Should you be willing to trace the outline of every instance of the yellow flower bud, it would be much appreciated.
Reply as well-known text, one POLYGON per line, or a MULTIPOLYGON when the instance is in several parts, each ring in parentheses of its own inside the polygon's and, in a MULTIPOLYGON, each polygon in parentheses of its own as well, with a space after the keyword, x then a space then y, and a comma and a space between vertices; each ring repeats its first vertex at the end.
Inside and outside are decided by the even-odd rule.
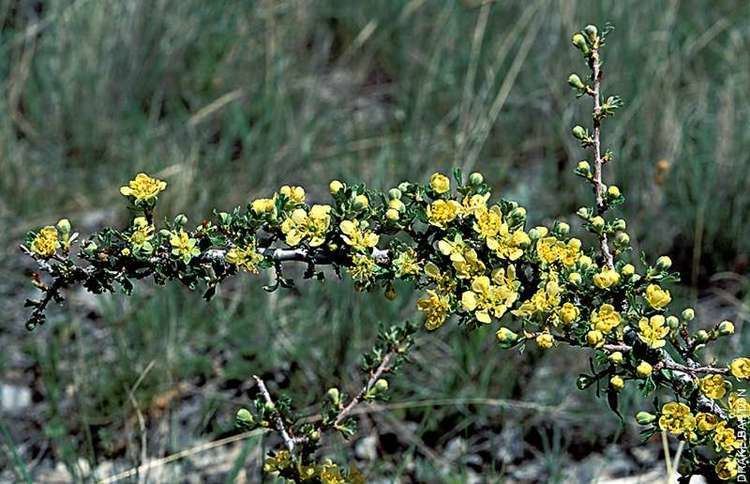
POLYGON ((475 185, 479 185, 483 183, 484 179, 482 174, 477 172, 473 172, 469 177, 469 180, 470 184, 475 185))
POLYGON ((329 189, 330 193, 335 195, 337 193, 342 189, 344 188, 344 184, 341 182, 337 180, 332 180, 329 185, 329 189))
POLYGON ((388 381, 382 378, 379 378, 375 383, 373 387, 373 389, 380 393, 387 391, 389 387, 388 381))
POLYGON ((576 171, 580 174, 586 176, 590 176, 591 174, 591 169, 590 165, 587 161, 583 160, 579 161, 576 167, 576 171))
POLYGON ((623 276, 629 277, 633 275, 635 272, 635 267, 631 264, 626 264, 621 268, 621 272, 623 276))
POLYGON ((582 126, 578 125, 572 129, 572 133, 574 137, 580 140, 584 140, 587 136, 587 131, 582 126))
POLYGON ((389 198, 392 200, 400 200, 402 196, 402 191, 397 188, 393 188, 388 192, 389 194, 389 198))
POLYGON ((593 228, 597 230, 601 230, 603 229, 605 224, 605 220, 600 216, 596 216, 591 219, 591 224, 593 228))
POLYGON ((579 259, 579 263, 582 268, 586 269, 592 266, 593 262, 593 260, 588 256, 582 255, 579 259))
POLYGON ((667 270, 672 266, 672 262, 670 258, 667 256, 662 256, 657 259, 656 263, 656 267, 661 270, 667 270))
POLYGON ((624 361, 624 357, 621 351, 615 351, 608 356, 608 360, 614 364, 618 365, 622 363, 624 361))
POLYGON ((621 195, 620 189, 617 186, 613 185, 607 189, 607 195, 612 198, 619 198, 621 195))
POLYGON ((353 205, 355 209, 360 209, 367 208, 369 205, 369 200, 366 195, 362 194, 359 194, 355 196, 353 205))
POLYGON ((641 361, 636 368, 636 372, 639 377, 645 378, 649 377, 652 373, 653 369, 652 365, 645 361, 641 361))
POLYGON ((621 247, 626 246, 630 243, 630 238, 628 234, 624 232, 618 232, 616 236, 615 237, 615 243, 621 247))
POLYGON ((677 329, 679 326, 679 320, 676 316, 671 315, 666 318, 666 322, 670 329, 677 329))
POLYGON ((653 414, 648 412, 642 411, 636 414, 636 420, 639 425, 648 425, 654 422, 657 417, 653 414))
POLYGON ((610 387, 614 390, 618 392, 623 389, 625 384, 623 379, 618 375, 616 375, 610 378, 610 387))
POLYGON ((577 272, 572 272, 568 277, 568 281, 572 284, 577 285, 581 284, 582 280, 582 278, 581 274, 577 272))
POLYGON ((598 330, 592 330, 587 333, 586 337, 588 345, 593 347, 597 347, 603 345, 604 337, 602 332, 598 330))
POLYGON ((574 73, 569 75, 568 80, 568 84, 572 87, 576 89, 583 90, 585 89, 585 85, 577 74, 574 73))
POLYGON ((683 310, 681 315, 683 320, 688 321, 692 321, 695 317, 695 313, 693 309, 691 308, 685 308, 687 309, 683 310))
POLYGON ((554 336, 549 333, 540 333, 536 338, 536 342, 539 347, 543 349, 548 349, 553 347, 555 341, 554 336))
POLYGON ((69 220, 65 218, 61 219, 57 222, 57 227, 63 236, 64 235, 70 233, 71 229, 71 225, 69 220))
POLYGON ((725 335, 729 335, 734 334, 735 330, 735 327, 733 323, 727 320, 725 320, 720 323, 718 327, 720 334, 725 335))
POLYGON ((586 56, 590 51, 590 50, 585 37, 581 33, 577 33, 572 36, 571 41, 575 47, 579 49, 586 56))
POLYGON ((562 235, 567 235, 570 231, 570 225, 564 222, 559 222, 557 225, 557 231, 562 235))
POLYGON ((386 212, 386 218, 391 221, 395 221, 399 220, 399 214, 398 210, 391 208, 389 208, 386 212))

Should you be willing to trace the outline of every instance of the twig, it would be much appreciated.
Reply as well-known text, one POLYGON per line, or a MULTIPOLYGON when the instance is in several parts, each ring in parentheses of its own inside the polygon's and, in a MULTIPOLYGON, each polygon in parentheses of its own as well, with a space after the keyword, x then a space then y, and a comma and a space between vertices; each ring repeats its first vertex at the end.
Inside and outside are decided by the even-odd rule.
POLYGON ((267 403, 273 408, 274 417, 274 421, 277 431, 280 433, 285 444, 290 453, 294 453, 295 441, 288 432, 281 416, 273 401, 269 392, 262 379, 253 374, 253 378, 256 382, 262 395, 267 403))
POLYGON ((380 377, 386 372, 390 370, 389 365, 395 354, 393 350, 386 354, 380 364, 372 374, 367 382, 357 394, 341 411, 336 417, 333 422, 334 427, 338 426, 360 402, 367 393, 375 384, 380 377))
MULTIPOLYGON (((594 101, 593 122, 594 175, 593 180, 595 191, 597 211, 600 215, 605 210, 604 197, 604 185, 602 181, 602 168, 604 161, 601 152, 601 142, 600 138, 601 130, 601 80, 602 76, 601 65, 599 54, 599 46, 595 45, 592 49, 590 64, 592 72, 592 77, 593 87, 589 92, 594 101)), ((606 233, 601 231, 599 235, 601 251, 607 265, 611 269, 614 267, 612 254, 609 247, 606 233)))

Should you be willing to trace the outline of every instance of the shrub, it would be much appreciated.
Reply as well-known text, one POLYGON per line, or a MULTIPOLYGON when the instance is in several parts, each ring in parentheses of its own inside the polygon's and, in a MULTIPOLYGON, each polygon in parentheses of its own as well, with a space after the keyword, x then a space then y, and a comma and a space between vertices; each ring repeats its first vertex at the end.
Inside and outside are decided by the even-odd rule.
MULTIPOLYGON (((653 409, 636 414, 645 438, 660 430, 685 442, 682 475, 703 474, 729 480, 737 476, 743 420, 750 406, 737 386, 750 377, 750 358, 736 358, 728 365, 704 364, 699 352, 718 338, 734 333, 733 324, 725 320, 710 330, 690 331, 693 309, 673 310, 667 284, 678 279, 667 256, 650 263, 642 257, 643 272, 636 269, 625 221, 611 216, 609 210, 625 201, 618 187, 605 185, 602 168, 615 160, 612 152, 602 149, 601 126, 622 104, 618 97, 602 95, 602 51, 607 33, 591 25, 571 37, 589 69, 590 76, 569 75, 568 82, 578 96, 593 99, 591 127, 573 126, 572 135, 590 152, 591 160, 578 162, 575 173, 592 186, 595 203, 576 212, 596 243, 589 247, 571 235, 568 223, 526 228, 526 210, 513 201, 494 199, 481 173, 434 173, 426 184, 406 182, 385 192, 335 180, 330 183, 331 203, 309 205, 303 187, 285 185, 270 197, 257 199, 188 230, 184 214, 156 225, 156 204, 167 183, 142 173, 120 189, 137 215, 125 229, 107 228, 84 239, 74 257, 72 247, 78 238, 67 219, 29 234, 22 250, 33 258, 51 282, 33 279, 43 296, 26 304, 32 309, 27 325, 30 330, 43 322, 49 301, 62 301, 62 290, 79 285, 94 293, 133 291, 133 281, 148 278, 161 285, 175 279, 190 289, 205 288, 204 297, 209 300, 223 280, 241 273, 256 275, 268 269, 274 276, 268 292, 296 284, 285 268, 290 261, 307 265, 303 278, 325 280, 324 266, 331 266, 337 275, 347 272, 359 290, 382 290, 387 298, 395 296, 395 280, 409 282, 423 294, 417 303, 427 331, 436 331, 451 318, 468 330, 498 323, 497 343, 504 350, 534 344, 547 351, 566 344, 591 349, 590 372, 577 378, 579 390, 595 386, 619 417, 618 395, 626 385, 636 385, 645 397, 653 397, 653 409)), ((236 422, 243 428, 273 428, 281 437, 281 446, 268 455, 264 469, 295 481, 343 482, 364 480, 357 470, 317 458, 320 440, 326 433, 337 432, 347 439, 358 430, 351 411, 360 403, 385 399, 389 390, 388 376, 408 360, 416 325, 410 323, 383 328, 374 346, 363 358, 364 385, 352 397, 333 387, 326 392, 317 421, 299 417, 286 397, 273 397, 257 375, 258 398, 248 408, 237 411, 236 422)))

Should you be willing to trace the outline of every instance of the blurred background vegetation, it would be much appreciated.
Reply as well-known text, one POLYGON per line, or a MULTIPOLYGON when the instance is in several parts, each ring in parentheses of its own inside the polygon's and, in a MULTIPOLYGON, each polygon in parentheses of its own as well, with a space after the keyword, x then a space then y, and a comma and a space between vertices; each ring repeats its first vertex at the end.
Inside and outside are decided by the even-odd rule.
MULTIPOLYGON (((249 375, 262 373, 273 391, 287 391, 303 408, 336 382, 354 389, 359 354, 370 345, 379 324, 413 317, 414 296, 407 291, 390 304, 379 294, 354 294, 350 283, 303 284, 297 292, 263 293, 259 279, 243 278, 224 288, 210 305, 179 287, 139 286, 135 297, 92 298, 78 292, 33 335, 23 330, 23 299, 31 294, 26 263, 15 248, 26 231, 65 216, 84 234, 108 224, 126 224, 129 216, 117 188, 141 170, 167 180, 170 187, 159 203, 162 214, 186 213, 194 222, 290 183, 306 185, 313 199, 324 199, 329 179, 362 180, 380 189, 456 166, 483 172, 498 194, 527 206, 532 224, 559 218, 575 224, 574 211, 592 196, 571 172, 583 154, 569 135, 570 127, 587 114, 588 102, 576 101, 565 81, 571 71, 586 72, 580 56, 569 45, 570 34, 589 22, 615 24, 605 55, 605 94, 621 94, 627 105, 605 128, 604 141, 617 155, 606 176, 628 196, 624 211, 635 247, 653 256, 669 254, 683 275, 677 306, 695 304, 704 326, 726 317, 736 321, 739 335, 728 352, 747 350, 750 195, 750 8, 749 2, 618 1, 340 0, 0 0, 0 256, 3 323, 0 327, 0 447, 0 480, 47 482, 104 478, 146 464, 121 481, 188 482, 259 481, 262 455, 276 441, 264 435, 234 436, 233 415, 253 391, 249 375), (224 438, 231 442, 207 447, 208 442, 224 438)), ((493 346, 491 328, 470 334, 448 326, 420 341, 414 365, 392 383, 396 393, 391 405, 363 414, 363 431, 349 444, 329 441, 323 454, 355 464, 373 480, 398 478, 401 482, 528 481, 587 481, 651 471, 662 457, 658 445, 639 446, 638 429, 609 414, 605 403, 575 389, 575 377, 589 364, 584 354, 565 349, 548 354, 503 352, 493 346)), ((637 395, 625 397, 624 414, 639 410, 637 395)))

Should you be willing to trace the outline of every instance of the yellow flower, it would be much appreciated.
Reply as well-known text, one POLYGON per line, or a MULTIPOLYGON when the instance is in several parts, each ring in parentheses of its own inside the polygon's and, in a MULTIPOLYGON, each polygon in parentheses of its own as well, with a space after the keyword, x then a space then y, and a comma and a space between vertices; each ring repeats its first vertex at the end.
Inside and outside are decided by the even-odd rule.
POLYGON ((732 374, 735 378, 742 379, 750 379, 750 358, 745 357, 741 357, 733 360, 729 367, 732 374))
POLYGON ((717 416, 711 413, 701 412, 696 415, 696 422, 698 430, 703 433, 706 433, 712 430, 717 426, 718 422, 717 416))
POLYGON ((453 200, 441 200, 443 199, 432 202, 426 209, 426 213, 429 223, 440 228, 445 229, 449 223, 456 219, 461 212, 462 207, 459 203, 453 200))
POLYGON ((474 215, 476 212, 478 210, 487 208, 487 202, 491 194, 487 193, 482 195, 477 194, 470 196, 465 196, 462 202, 463 213, 466 215, 474 215))
POLYGON ((45 226, 38 232, 32 241, 29 249, 34 253, 44 258, 48 258, 54 255, 56 251, 60 246, 57 229, 53 226, 45 226))
POLYGON ((292 204, 297 205, 303 204, 305 201, 305 197, 306 197, 304 188, 299 186, 291 186, 285 185, 280 188, 279 193, 285 196, 292 204))
POLYGON ((659 286, 655 284, 650 284, 646 289, 645 297, 648 303, 655 309, 661 309, 668 305, 671 301, 671 297, 669 291, 663 289, 659 286))
POLYGON ((600 331, 605 334, 609 333, 621 323, 621 316, 611 304, 602 304, 598 310, 594 310, 591 315, 591 321, 593 329, 600 331))
POLYGON ((251 210, 259 215, 273 212, 275 208, 275 199, 267 198, 260 198, 262 199, 257 199, 251 202, 251 210))
POLYGON ((692 414, 689 407, 682 403, 674 402, 670 402, 663 405, 661 415, 659 419, 659 428, 675 435, 684 435, 689 436, 696 426, 696 419, 692 414))
POLYGON ((728 427, 726 421, 721 421, 714 430, 714 438, 713 438, 717 451, 722 449, 725 451, 730 452, 738 448, 742 447, 743 443, 738 439, 736 438, 734 428, 728 427))
POLYGON ((309 246, 316 247, 324 243, 331 219, 330 215, 331 207, 327 205, 313 205, 308 214, 303 208, 298 208, 293 211, 290 217, 286 218, 281 225, 281 229, 285 236, 285 240, 287 244, 293 247, 301 243, 303 239, 309 238, 309 246))
POLYGON ((418 309, 424 313, 426 317, 425 326, 426 330, 434 330, 442 326, 450 312, 450 300, 448 296, 444 295, 440 295, 434 290, 427 290, 427 296, 418 300, 417 305, 418 309))
POLYGON ((615 391, 619 391, 623 389, 625 384, 623 379, 618 375, 616 375, 610 378, 610 385, 615 391))
POLYGON ((254 240, 243 249, 238 247, 234 247, 229 250, 226 255, 225 258, 228 263, 235 265, 249 273, 256 274, 258 273, 258 265, 264 258, 258 251, 254 240))
POLYGON ((518 340, 519 336, 513 331, 506 327, 501 327, 496 333, 496 337, 499 343, 509 346, 515 344, 518 340))
POLYGON ((329 461, 327 461, 319 467, 318 476, 320 480, 321 484, 346 484, 347 481, 342 474, 340 468, 335 464, 329 461))
POLYGON ((447 193, 450 189, 450 182, 449 178, 444 175, 440 173, 434 173, 430 178, 430 186, 432 190, 439 194, 447 193))
POLYGON ((443 255, 448 256, 452 262, 462 262, 465 260, 463 255, 466 248, 467 247, 460 234, 456 234, 453 240, 445 239, 439 240, 437 244, 439 250, 443 255))
POLYGON ((610 287, 618 283, 620 278, 620 274, 611 269, 604 269, 598 273, 593 276, 593 281, 596 286, 600 288, 605 289, 610 287))
POLYGON ((144 173, 139 173, 133 180, 129 181, 127 186, 122 186, 120 189, 120 193, 125 196, 132 196, 137 203, 155 199, 161 191, 165 190, 167 185, 164 181, 151 177, 144 173))
POLYGON ((373 259, 369 255, 355 254, 352 259, 352 266, 349 267, 348 270, 354 280, 362 283, 367 282, 372 279, 377 265, 373 259))
POLYGON ((153 237, 154 229, 153 225, 149 224, 145 217, 136 217, 133 221, 134 230, 131 234, 128 239, 134 250, 149 253, 153 251, 153 247, 150 241, 153 237))
POLYGON ((550 264, 558 260, 560 256, 560 242, 553 236, 540 238, 537 242, 536 247, 537 254, 541 261, 550 264))
MULTIPOLYGON (((477 208, 474 212, 475 221, 473 224, 474 231, 478 233, 480 238, 484 240, 488 240, 488 246, 490 246, 490 241, 487 239, 491 239, 497 236, 503 226, 502 214, 498 206, 493 206, 490 210, 485 207, 477 208)), ((505 229, 507 233, 507 225, 505 229)))
POLYGON ((498 257, 514 261, 520 258, 524 252, 523 248, 530 244, 530 238, 523 230, 519 229, 511 233, 505 223, 500 226, 498 234, 494 237, 486 239, 487 245, 498 257))
POLYGON ((181 228, 178 232, 172 232, 170 239, 170 243, 172 247, 172 254, 181 258, 187 264, 192 258, 200 253, 200 251, 196 245, 197 243, 196 239, 192 238, 181 228))
POLYGON ((500 319, 517 298, 517 293, 506 285, 492 285, 488 276, 481 276, 474 279, 471 286, 471 290, 463 293, 461 301, 463 307, 466 311, 473 312, 477 320, 483 323, 487 324, 491 322, 491 314, 500 319))
POLYGON ((580 247, 581 249, 581 241, 575 238, 571 238, 566 244, 561 245, 559 249, 560 253, 559 257, 564 266, 569 267, 573 267, 577 263, 581 256, 580 247))
POLYGON ((542 349, 548 349, 554 346, 555 339, 553 335, 547 332, 543 332, 536 337, 536 342, 538 346, 542 349))
POLYGON ((525 317, 545 312, 554 308, 560 303, 560 288, 556 280, 553 279, 545 283, 544 287, 539 289, 531 298, 523 302, 516 310, 511 313, 520 317, 525 317))
POLYGON ((402 277, 415 275, 419 273, 420 269, 415 250, 410 248, 400 253, 393 261, 396 277, 402 278, 402 277))
POLYGON ((486 268, 484 263, 479 258, 475 250, 469 248, 464 251, 462 260, 453 262, 452 264, 456 272, 457 277, 460 279, 468 279, 479 276, 484 274, 486 268))
POLYGON ((733 479, 737 476, 738 472, 738 464, 736 459, 731 457, 725 457, 720 459, 715 466, 715 471, 720 480, 728 480, 733 479))
POLYGON ((370 230, 360 228, 360 224, 357 220, 345 220, 340 223, 339 227, 342 233, 343 233, 342 238, 346 244, 351 246, 356 250, 365 250, 370 249, 376 246, 379 240, 379 236, 370 230))
POLYGON ((263 468, 264 472, 268 473, 281 471, 286 469, 292 465, 292 458, 290 452, 287 450, 279 450, 274 452, 266 458, 263 468))
POLYGON ((566 324, 569 324, 575 321, 579 317, 580 313, 579 309, 576 306, 569 302, 565 302, 562 306, 559 312, 561 320, 566 324))
POLYGON ((708 397, 717 400, 723 398, 726 393, 726 383, 724 379, 721 375, 708 375, 699 380, 699 387, 702 393, 708 397))
POLYGON ((750 416, 750 402, 743 397, 739 396, 736 392, 732 392, 728 399, 730 414, 734 417, 740 419, 746 418, 750 416))
POLYGON ((604 340, 604 336, 602 332, 598 330, 592 330, 587 332, 586 338, 588 346, 597 347, 603 345, 604 340))
POLYGON ((639 338, 650 348, 655 349, 664 347, 666 343, 665 338, 671 329, 665 324, 666 320, 662 315, 655 315, 648 318, 642 318, 639 322, 639 330, 640 328, 639 338))

